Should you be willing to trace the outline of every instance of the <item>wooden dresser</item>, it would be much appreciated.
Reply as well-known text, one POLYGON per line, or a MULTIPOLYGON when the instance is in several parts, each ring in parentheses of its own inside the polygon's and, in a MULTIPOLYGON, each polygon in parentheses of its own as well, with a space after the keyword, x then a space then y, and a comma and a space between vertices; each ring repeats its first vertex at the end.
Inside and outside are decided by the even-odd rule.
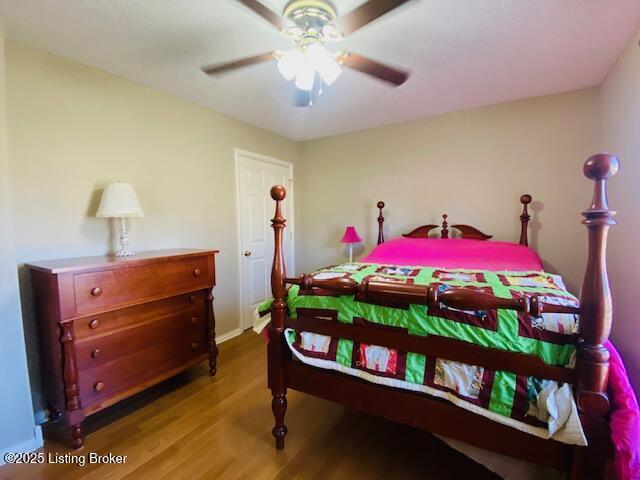
POLYGON ((70 431, 73 446, 79 449, 83 444, 81 422, 88 416, 208 358, 210 374, 215 375, 217 354, 212 289, 215 284, 215 254, 219 251, 178 249, 174 250, 143 252, 127 258, 108 256, 48 261, 28 264, 31 273, 39 324, 46 401, 54 417, 61 414, 70 431))

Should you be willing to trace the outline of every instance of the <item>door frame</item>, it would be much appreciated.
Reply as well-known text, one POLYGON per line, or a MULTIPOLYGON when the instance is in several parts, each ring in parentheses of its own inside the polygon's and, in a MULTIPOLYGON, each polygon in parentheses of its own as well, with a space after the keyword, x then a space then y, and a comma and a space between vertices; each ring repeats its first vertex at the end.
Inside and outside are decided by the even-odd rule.
POLYGON ((239 314, 239 318, 237 330, 238 334, 243 333, 245 323, 243 318, 244 312, 244 282, 242 248, 242 234, 240 204, 240 187, 239 160, 241 156, 257 161, 285 167, 289 168, 289 184, 284 186, 287 190, 287 197, 289 201, 288 215, 285 232, 284 241, 291 245, 290 255, 285 258, 287 271, 292 277, 295 272, 295 237, 294 204, 294 168, 292 163, 268 156, 237 148, 234 149, 236 204, 237 250, 237 254, 239 271, 239 303, 238 308, 239 314))

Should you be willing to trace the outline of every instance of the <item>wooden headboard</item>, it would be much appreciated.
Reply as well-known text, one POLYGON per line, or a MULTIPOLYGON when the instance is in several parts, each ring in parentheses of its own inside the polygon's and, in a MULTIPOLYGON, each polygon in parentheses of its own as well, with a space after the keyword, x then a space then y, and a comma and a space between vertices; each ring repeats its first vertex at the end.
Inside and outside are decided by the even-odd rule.
MULTIPOLYGON (((443 220, 441 225, 430 224, 417 227, 408 233, 401 235, 407 238, 434 238, 430 233, 435 229, 440 229, 440 238, 445 239, 450 238, 449 233, 449 228, 454 229, 460 232, 460 237, 466 239, 487 240, 493 237, 472 226, 464 224, 456 224, 449 226, 447 219, 449 215, 443 214, 443 220)), ((528 210, 528 204, 533 200, 530 194, 525 194, 520 197, 520 201, 523 206, 523 211, 519 218, 521 223, 521 233, 519 243, 526 246, 528 245, 528 239, 527 234, 530 217, 528 210)), ((383 226, 384 222, 384 218, 382 210, 386 204, 380 200, 376 205, 379 210, 378 220, 378 245, 384 242, 383 226)))

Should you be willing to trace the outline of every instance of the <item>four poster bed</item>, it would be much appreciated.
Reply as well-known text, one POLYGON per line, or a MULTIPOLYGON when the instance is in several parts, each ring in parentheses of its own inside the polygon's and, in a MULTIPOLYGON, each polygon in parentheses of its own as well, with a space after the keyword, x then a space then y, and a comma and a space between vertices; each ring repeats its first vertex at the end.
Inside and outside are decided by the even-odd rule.
POLYGON ((276 425, 272 432, 278 449, 284 448, 287 389, 292 389, 483 448, 570 473, 571 479, 602 478, 609 472, 612 449, 608 417, 610 408, 607 390, 609 352, 604 347, 611 328, 612 311, 606 264, 607 233, 615 213, 608 208, 605 181, 618 171, 618 158, 601 153, 587 159, 583 173, 595 183, 592 205, 583 214, 589 241, 588 259, 579 301, 565 290, 560 277, 543 272, 539 259, 528 247, 529 195, 522 195, 521 235, 518 245, 485 241, 492 237, 469 225, 449 225, 445 214, 438 240, 431 239, 438 225, 422 225, 396 241, 384 242, 384 202, 378 202, 378 246, 364 262, 329 268, 294 278, 287 278, 282 243, 285 224, 280 205, 286 194, 284 187, 275 185, 270 192, 277 205, 272 223, 275 236, 268 348, 268 379, 276 425), (425 260, 415 264, 415 255, 399 258, 413 247, 425 260), (450 239, 450 229, 459 233, 459 239, 450 239), (534 419, 538 408, 549 411, 534 419), (393 245, 405 242, 399 251, 393 245), (432 257, 442 250, 443 257, 432 257))

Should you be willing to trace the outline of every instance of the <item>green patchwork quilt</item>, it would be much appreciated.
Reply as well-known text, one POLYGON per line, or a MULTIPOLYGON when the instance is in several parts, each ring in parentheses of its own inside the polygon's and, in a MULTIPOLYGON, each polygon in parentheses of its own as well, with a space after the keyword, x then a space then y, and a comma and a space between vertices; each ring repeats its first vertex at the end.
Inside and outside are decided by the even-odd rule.
MULTIPOLYGON (((570 388, 547 380, 518 375, 505 371, 493 371, 480 367, 408 352, 305 332, 287 330, 286 338, 296 357, 309 364, 341 371, 378 383, 431 393, 479 413, 483 411, 535 428, 544 429, 550 436, 564 425, 575 410, 575 405, 554 405, 553 398, 568 397, 572 403, 570 388)), ((535 355, 550 365, 571 367, 578 336, 578 317, 571 314, 544 314, 539 318, 511 310, 463 311, 442 306, 435 308, 412 304, 377 304, 358 300, 352 295, 335 295, 317 288, 305 291, 295 284, 288 291, 288 314, 293 319, 303 316, 321 317, 328 320, 405 332, 420 336, 437 335, 496 349, 535 355)), ((578 304, 576 298, 567 292, 560 276, 537 271, 525 272, 499 272, 475 270, 449 270, 419 266, 401 266, 361 263, 351 263, 321 269, 312 275, 319 280, 346 276, 358 282, 368 278, 372 280, 421 285, 437 284, 440 290, 464 286, 505 298, 512 298, 534 294, 542 296, 545 302, 573 306, 578 304)), ((269 311, 270 300, 257 307, 261 315, 269 311)))

